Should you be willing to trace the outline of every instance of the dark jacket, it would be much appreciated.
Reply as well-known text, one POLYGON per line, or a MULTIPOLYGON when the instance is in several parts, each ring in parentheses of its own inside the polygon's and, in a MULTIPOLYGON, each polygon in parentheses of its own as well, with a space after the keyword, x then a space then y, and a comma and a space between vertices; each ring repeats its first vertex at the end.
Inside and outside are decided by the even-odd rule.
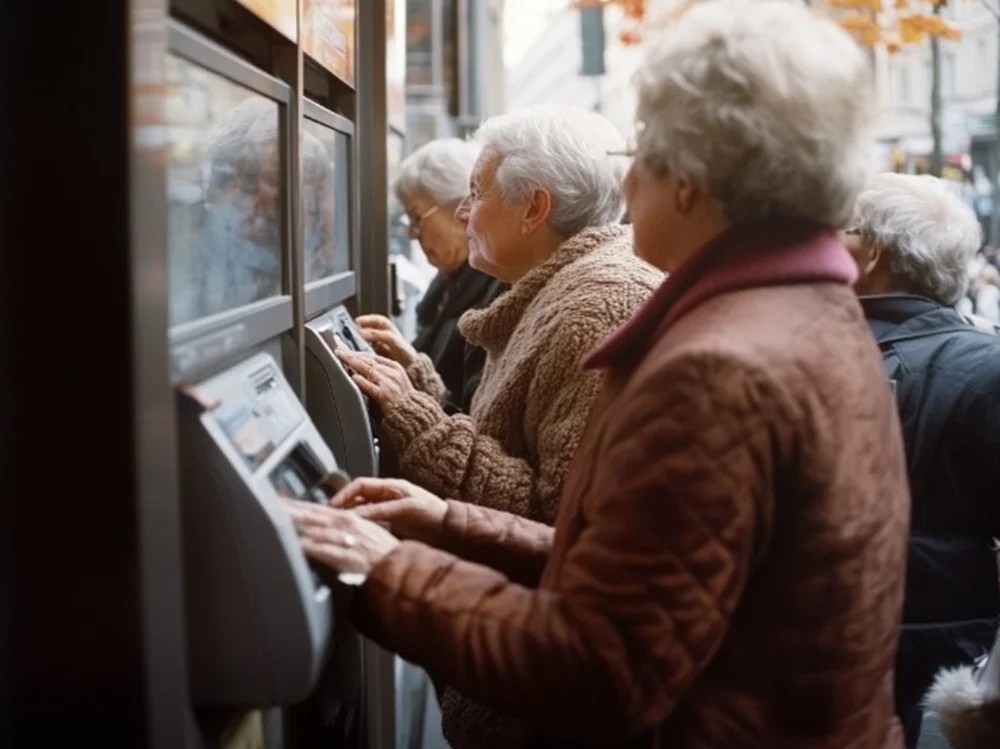
POLYGON ((515 749, 552 740, 580 741, 586 746, 643 749, 897 749, 903 742, 892 704, 892 663, 902 602, 909 509, 902 438, 889 388, 872 387, 883 367, 850 284, 857 269, 835 234, 777 230, 724 236, 671 276, 628 324, 588 359, 587 368, 605 373, 603 387, 563 487, 555 528, 495 510, 451 501, 435 548, 405 540, 373 568, 354 601, 354 617, 362 632, 466 695, 525 722, 504 746, 515 749))
POLYGON ((466 310, 485 308, 508 288, 505 284, 465 264, 451 274, 439 273, 433 280, 416 310, 418 332, 413 344, 417 351, 426 355, 444 383, 446 390, 444 401, 449 411, 468 412, 472 397, 477 389, 486 357, 485 350, 475 346, 468 346, 458 329, 458 320, 466 310))
POLYGON ((1000 610, 997 562, 991 538, 1000 532, 1000 339, 972 328, 955 310, 919 296, 895 294, 861 298, 871 329, 882 350, 888 372, 894 383, 904 436, 912 498, 912 520, 905 605, 896 677, 896 707, 907 731, 908 746, 915 746, 919 734, 920 702, 939 667, 969 663, 991 647, 1000 610))

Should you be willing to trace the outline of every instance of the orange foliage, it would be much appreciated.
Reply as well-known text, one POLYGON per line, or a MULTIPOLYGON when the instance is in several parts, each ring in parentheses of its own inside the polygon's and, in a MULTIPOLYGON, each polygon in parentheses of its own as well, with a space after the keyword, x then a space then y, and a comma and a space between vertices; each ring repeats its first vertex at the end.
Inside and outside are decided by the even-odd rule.
MULTIPOLYGON (((903 47, 919 44, 933 37, 953 41, 961 39, 962 33, 959 28, 940 16, 933 13, 932 9, 946 6, 950 0, 820 0, 818 10, 831 16, 861 44, 870 48, 881 47, 891 54, 899 52, 903 47)), ((647 17, 647 0, 570 0, 571 8, 604 5, 616 5, 622 8, 630 24, 619 32, 620 43, 629 46, 643 42, 643 27, 666 27, 700 0, 685 0, 670 12, 654 19, 647 17)))

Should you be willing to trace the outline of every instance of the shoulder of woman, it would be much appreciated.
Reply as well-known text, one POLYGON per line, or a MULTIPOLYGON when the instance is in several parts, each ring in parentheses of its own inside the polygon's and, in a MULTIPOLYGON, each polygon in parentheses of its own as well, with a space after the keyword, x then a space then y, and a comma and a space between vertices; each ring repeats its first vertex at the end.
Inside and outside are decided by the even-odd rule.
POLYGON ((621 323, 648 299, 665 278, 664 274, 627 252, 608 252, 596 253, 566 267, 553 277, 539 295, 539 302, 563 313, 583 314, 588 317, 607 318, 613 323, 621 323))

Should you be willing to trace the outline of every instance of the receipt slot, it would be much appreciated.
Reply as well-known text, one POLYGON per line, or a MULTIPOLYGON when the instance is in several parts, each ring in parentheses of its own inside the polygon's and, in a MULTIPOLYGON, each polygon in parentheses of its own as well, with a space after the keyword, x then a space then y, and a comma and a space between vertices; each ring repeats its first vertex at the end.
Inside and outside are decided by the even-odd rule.
POLYGON ((308 566, 291 522, 279 500, 279 495, 321 502, 327 498, 317 485, 337 464, 271 356, 262 353, 211 379, 178 389, 184 555, 191 691, 194 705, 260 707, 296 703, 308 697, 326 658, 334 615, 331 592, 308 566))
POLYGON ((320 434, 333 451, 338 461, 351 476, 376 476, 378 472, 378 448, 371 424, 367 400, 353 381, 347 369, 334 353, 337 339, 353 350, 364 353, 374 354, 348 311, 342 305, 325 313, 306 324, 306 400, 311 415, 320 434))

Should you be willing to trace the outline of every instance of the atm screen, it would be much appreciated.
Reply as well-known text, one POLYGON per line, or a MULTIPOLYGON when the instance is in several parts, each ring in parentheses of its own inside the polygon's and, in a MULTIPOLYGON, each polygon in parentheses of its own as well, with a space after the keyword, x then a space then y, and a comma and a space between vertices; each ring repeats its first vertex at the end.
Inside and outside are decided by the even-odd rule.
POLYGON ((341 339, 348 346, 355 351, 359 352, 363 352, 367 351, 367 344, 363 339, 359 340, 352 328, 348 323, 342 321, 338 333, 341 339))
POLYGON ((324 475, 316 461, 308 451, 305 445, 299 445, 272 471, 269 478, 278 495, 290 499, 308 500, 325 503, 327 495, 317 486, 324 475))

